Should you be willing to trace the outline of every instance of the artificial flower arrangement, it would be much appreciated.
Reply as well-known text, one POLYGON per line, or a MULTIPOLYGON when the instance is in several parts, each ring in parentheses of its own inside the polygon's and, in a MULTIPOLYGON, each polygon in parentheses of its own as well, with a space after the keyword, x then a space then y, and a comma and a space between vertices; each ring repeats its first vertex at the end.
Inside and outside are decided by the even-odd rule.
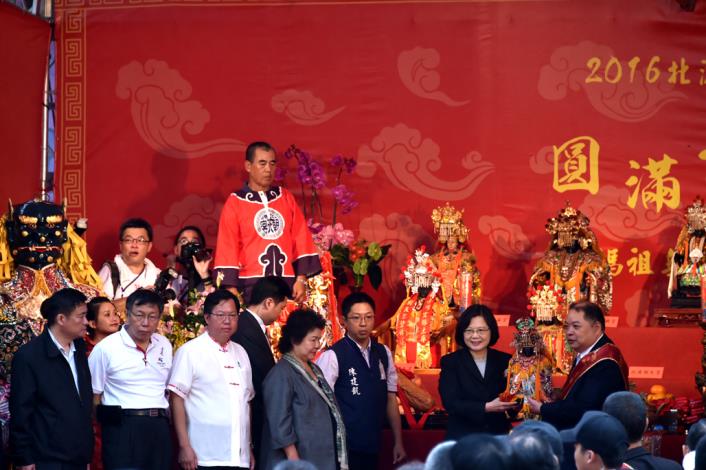
POLYGON ((197 337, 204 332, 206 325, 203 312, 204 303, 207 296, 219 288, 224 275, 219 272, 216 281, 216 286, 207 286, 201 291, 195 288, 190 290, 187 295, 187 306, 182 306, 177 300, 171 300, 166 303, 160 324, 160 334, 164 335, 172 344, 175 350, 188 341, 197 337))
POLYGON ((564 302, 564 296, 559 288, 553 288, 548 281, 543 285, 530 288, 528 294, 529 303, 527 307, 530 312, 530 317, 534 318, 538 321, 551 321, 556 317, 562 320, 559 311, 564 302))
MULTIPOLYGON (((327 251, 331 254, 334 276, 341 285, 351 284, 354 289, 361 289, 367 275, 373 288, 377 289, 382 281, 382 272, 380 264, 392 245, 382 245, 362 239, 355 240, 353 231, 346 229, 337 219, 338 212, 342 215, 348 215, 359 203, 353 199, 355 195, 342 181, 343 176, 352 174, 357 164, 355 158, 336 155, 329 160, 327 167, 307 152, 292 145, 283 155, 286 160, 296 162, 296 175, 301 189, 302 207, 315 243, 322 252, 327 251), (330 223, 325 223, 326 217, 322 201, 327 190, 333 198, 330 223), (330 174, 334 174, 335 182, 330 188, 327 184, 330 174)), ((287 169, 278 167, 275 180, 281 182, 286 178, 287 169)))

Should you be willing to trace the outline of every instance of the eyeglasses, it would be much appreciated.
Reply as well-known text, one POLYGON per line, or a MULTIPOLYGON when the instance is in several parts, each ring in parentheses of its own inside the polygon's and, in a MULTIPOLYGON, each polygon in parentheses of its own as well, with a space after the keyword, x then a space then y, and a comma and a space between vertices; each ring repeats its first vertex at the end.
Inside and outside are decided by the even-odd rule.
POLYGON ((238 317, 237 313, 232 314, 216 313, 212 313, 211 316, 219 320, 220 321, 229 320, 234 320, 238 317))
POLYGON ((483 336, 489 332, 489 328, 478 328, 476 329, 468 329, 464 330, 464 334, 471 336, 476 335, 483 336))
POLYGON ((129 316, 131 316, 139 322, 142 323, 146 319, 149 323, 153 323, 159 321, 160 317, 159 315, 147 315, 140 313, 134 313, 129 316))
POLYGON ((371 316, 359 316, 355 315, 353 316, 349 316, 345 319, 347 320, 354 323, 360 323, 364 320, 371 323, 374 321, 374 316, 370 315, 371 316))
POLYGON ((121 239, 121 242, 128 245, 136 244, 140 245, 144 245, 151 242, 149 240, 142 237, 138 237, 140 238, 127 238, 121 239))

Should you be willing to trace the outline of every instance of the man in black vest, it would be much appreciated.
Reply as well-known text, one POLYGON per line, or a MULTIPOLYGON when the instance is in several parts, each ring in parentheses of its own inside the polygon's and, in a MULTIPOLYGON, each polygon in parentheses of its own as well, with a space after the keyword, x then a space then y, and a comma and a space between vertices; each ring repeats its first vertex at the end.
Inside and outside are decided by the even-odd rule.
POLYGON ((377 468, 383 423, 386 414, 394 436, 393 465, 405 458, 406 454, 401 437, 401 424, 396 397, 397 385, 397 374, 390 350, 385 346, 378 343, 371 336, 375 319, 373 299, 367 293, 351 293, 342 302, 342 312, 347 336, 336 343, 317 360, 329 384, 333 388, 345 422, 348 445, 350 470, 367 470, 377 468))
POLYGON ((262 384, 268 373, 275 363, 269 339, 266 333, 266 326, 271 324, 278 318, 292 293, 288 283, 279 277, 270 276, 259 279, 253 286, 250 299, 250 305, 240 314, 237 332, 230 338, 245 349, 251 364, 252 372, 252 380, 255 392, 255 396, 251 402, 251 434, 254 455, 259 456, 265 412, 263 403, 262 384))
POLYGON ((80 291, 65 287, 43 302, 40 309, 42 315, 47 321, 47 327, 42 334, 20 348, 13 358, 12 369, 12 393, 10 399, 11 420, 10 427, 10 441, 15 468, 25 470, 85 470, 91 460, 93 448, 91 376, 87 361, 85 345, 82 338, 86 332, 86 297, 80 291))

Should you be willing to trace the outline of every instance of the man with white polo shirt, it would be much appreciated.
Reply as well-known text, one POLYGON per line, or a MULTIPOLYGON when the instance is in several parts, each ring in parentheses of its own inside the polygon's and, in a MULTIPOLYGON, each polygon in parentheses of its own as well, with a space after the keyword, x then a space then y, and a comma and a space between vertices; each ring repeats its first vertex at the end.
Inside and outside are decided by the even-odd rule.
POLYGON ((178 462, 184 470, 207 469, 253 469, 255 462, 251 447, 250 422, 250 401, 254 396, 251 367, 246 350, 229 339, 238 328, 239 301, 230 291, 223 289, 214 291, 206 297, 204 304, 205 333, 181 346, 176 354, 167 388, 171 394, 173 419, 179 445, 178 462))
POLYGON ((170 468, 172 458, 166 387, 172 363, 172 346, 166 338, 156 333, 163 306, 161 298, 152 290, 138 289, 129 296, 126 303, 127 319, 123 328, 106 338, 95 346, 88 359, 91 372, 94 401, 98 404, 97 417, 102 425, 102 450, 105 470, 121 469, 160 470, 170 468))

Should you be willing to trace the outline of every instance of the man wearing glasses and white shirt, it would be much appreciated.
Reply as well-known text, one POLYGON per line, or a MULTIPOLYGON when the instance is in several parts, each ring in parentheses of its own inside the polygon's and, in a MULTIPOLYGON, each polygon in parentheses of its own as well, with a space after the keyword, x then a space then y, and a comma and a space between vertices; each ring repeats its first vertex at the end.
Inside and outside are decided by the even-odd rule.
POLYGON ((107 297, 114 300, 127 297, 138 289, 152 287, 161 271, 146 257, 152 248, 153 230, 151 226, 146 220, 139 218, 132 218, 124 221, 120 228, 120 253, 111 261, 105 262, 98 274, 104 286, 104 291, 107 297))
POLYGON ((167 389, 171 392, 173 420, 179 444, 178 462, 184 470, 193 470, 200 468, 254 469, 255 462, 251 447, 250 422, 250 402, 254 396, 251 366, 245 348, 229 340, 238 327, 239 302, 233 294, 226 290, 217 290, 207 296, 204 303, 204 318, 207 324, 205 333, 181 346, 176 353, 167 389))
POLYGON ((91 372, 94 401, 97 405, 96 416, 102 427, 102 456, 105 470, 118 469, 162 470, 171 467, 172 455, 166 388, 172 362, 172 347, 167 338, 156 333, 163 307, 163 301, 154 291, 139 288, 127 298, 127 320, 123 328, 104 339, 95 346, 88 359, 91 372))

